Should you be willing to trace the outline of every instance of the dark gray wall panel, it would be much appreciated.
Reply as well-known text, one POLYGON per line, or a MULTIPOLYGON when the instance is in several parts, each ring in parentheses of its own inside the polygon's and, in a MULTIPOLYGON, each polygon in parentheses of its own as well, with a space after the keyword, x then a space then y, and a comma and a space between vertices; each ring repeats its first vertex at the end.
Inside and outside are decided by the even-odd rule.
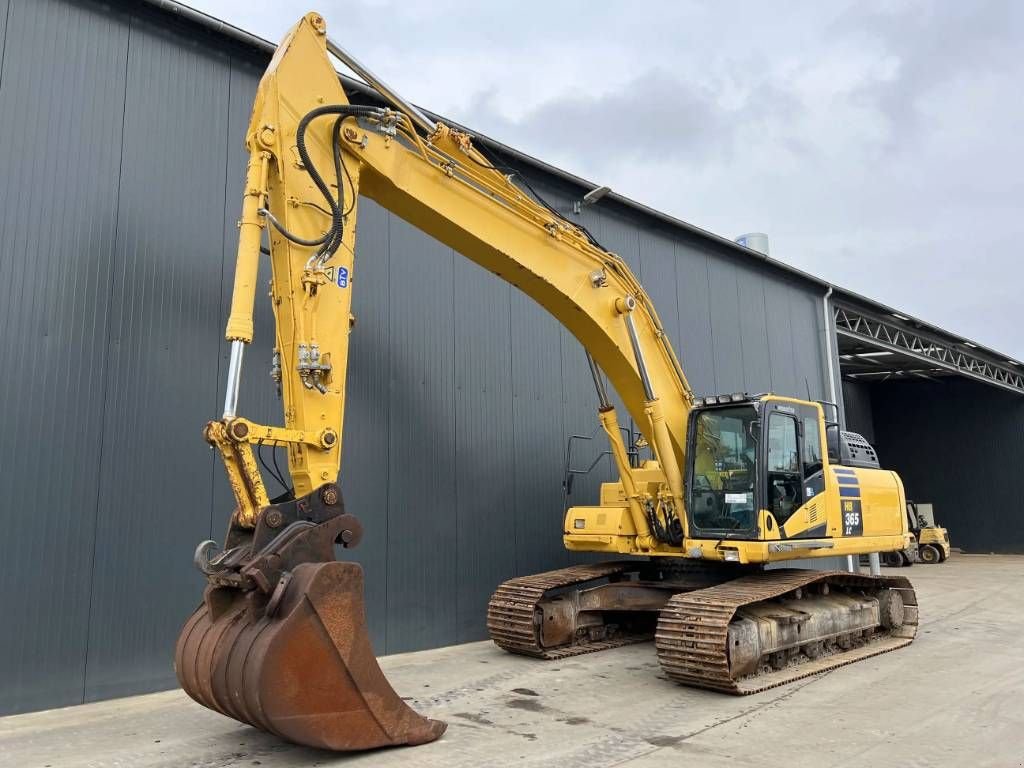
POLYGON ((770 340, 767 333, 765 280, 760 271, 737 270, 737 291, 739 306, 742 357, 743 361, 743 391, 751 393, 771 391, 772 362, 770 352, 770 340))
POLYGON ((736 266, 727 260, 710 259, 708 266, 712 340, 716 390, 723 392, 744 391, 743 348, 736 266))
POLYGON ((372 201, 362 197, 359 202, 356 254, 350 285, 353 291, 352 310, 357 322, 350 335, 349 370, 346 387, 346 411, 343 435, 343 460, 339 479, 347 511, 358 516, 364 526, 364 537, 358 547, 338 555, 361 563, 365 574, 364 593, 367 621, 375 650, 383 653, 387 648, 389 491, 390 393, 390 280, 389 213, 372 201))
POLYGON ((106 336, 110 310, 110 285, 117 268, 113 261, 128 32, 121 19, 113 14, 97 15, 73 5, 47 0, 16 0, 1 9, 7 24, 0 97, 0 288, 0 354, 5 372, 0 378, 0 461, 5 488, 0 517, 5 534, 0 540, 0 578, 8 620, 0 635, 0 713, 81 702, 84 679, 98 486, 103 440, 106 336))
POLYGON ((766 279, 764 284, 765 290, 765 321, 769 348, 772 361, 770 388, 772 392, 785 395, 791 395, 800 391, 797 385, 800 374, 795 357, 790 309, 790 289, 788 283, 775 279, 766 279))
POLYGON ((719 389, 715 376, 714 353, 714 337, 711 320, 711 301, 709 267, 709 258, 705 250, 694 248, 684 242, 676 242, 675 247, 679 321, 679 329, 675 338, 675 347, 690 386, 698 395, 717 393, 719 389))
POLYGON ((933 503, 937 522, 949 529, 951 544, 971 553, 1024 553, 1024 527, 1021 523, 1019 468, 1024 462, 1024 401, 1019 396, 968 380, 950 379, 939 382, 885 383, 870 386, 877 450, 883 465, 896 470, 903 479, 908 499, 933 503))
POLYGON ((821 298, 790 285, 789 302, 797 388, 795 392, 789 393, 795 396, 814 400, 824 398, 824 341, 821 330, 822 319, 821 298))
POLYGON ((680 293, 677 282, 677 264, 673 239, 657 231, 639 230, 639 238, 640 260, 645 278, 643 283, 645 291, 654 305, 666 333, 679 355, 679 313, 680 293))
MULTIPOLYGON (((639 278, 643 280, 643 262, 639 238, 640 231, 635 221, 615 212, 598 207, 600 220, 598 240, 605 249, 620 256, 639 278)), ((594 206, 588 206, 584 212, 594 209, 594 206)))
POLYGON ((458 574, 457 609, 457 641, 464 642, 486 638, 486 626, 481 620, 495 585, 515 574, 515 549, 514 449, 511 394, 510 304, 512 288, 472 262, 457 257, 454 267, 454 333, 457 520, 456 537, 458 574), (489 340, 486 344, 478 343, 481 338, 489 340))
POLYGON ((534 573, 568 564, 568 558, 561 541, 564 501, 562 486, 566 430, 562 403, 561 336, 559 325, 549 314, 519 291, 513 291, 511 297, 512 426, 514 435, 515 567, 517 574, 534 573))
POLYGON ((871 387, 867 382, 844 381, 842 383, 843 399, 847 428, 862 435, 871 443, 875 443, 876 439, 871 401, 871 387))
POLYGON ((391 379, 389 463, 388 592, 388 650, 396 652, 451 643, 456 640, 455 596, 457 589, 454 387, 453 251, 424 236, 399 218, 390 216, 390 301, 391 379))
POLYGON ((229 61, 134 19, 129 40, 121 184, 107 357, 108 378, 98 512, 85 698, 106 698, 174 681, 169 661, 176 633, 196 602, 196 577, 187 555, 209 523, 210 454, 197 439, 199 423, 181 415, 207 412, 218 386, 216 366, 196 364, 217 359, 219 341, 210 331, 220 325, 229 61), (189 120, 167 120, 167 114, 189 114, 189 120))

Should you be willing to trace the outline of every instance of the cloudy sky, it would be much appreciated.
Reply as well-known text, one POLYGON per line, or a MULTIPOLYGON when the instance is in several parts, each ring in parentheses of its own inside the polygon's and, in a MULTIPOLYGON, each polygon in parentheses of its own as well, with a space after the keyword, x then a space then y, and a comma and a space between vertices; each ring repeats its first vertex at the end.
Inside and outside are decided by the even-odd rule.
POLYGON ((751 230, 768 232, 774 257, 1012 355, 1024 358, 1024 328, 1016 319, 1024 273, 1024 1, 1011 0, 944 0, 893 2, 644 2, 392 0, 315 0, 302 4, 246 0, 190 0, 190 5, 275 42, 311 3, 326 16, 331 34, 409 99, 517 148, 713 232, 732 237, 751 230))

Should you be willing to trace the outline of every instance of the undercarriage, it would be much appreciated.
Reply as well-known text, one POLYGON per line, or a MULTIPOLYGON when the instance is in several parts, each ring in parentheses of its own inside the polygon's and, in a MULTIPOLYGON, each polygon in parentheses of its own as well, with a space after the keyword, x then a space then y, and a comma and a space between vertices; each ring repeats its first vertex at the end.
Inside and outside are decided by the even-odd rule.
POLYGON ((660 664, 668 677, 683 684, 738 694, 753 693, 910 644, 917 630, 917 601, 908 579, 795 569, 775 570, 684 560, 651 560, 586 564, 507 581, 498 587, 488 607, 488 628, 493 642, 509 652, 545 659, 556 659, 654 639, 660 664))

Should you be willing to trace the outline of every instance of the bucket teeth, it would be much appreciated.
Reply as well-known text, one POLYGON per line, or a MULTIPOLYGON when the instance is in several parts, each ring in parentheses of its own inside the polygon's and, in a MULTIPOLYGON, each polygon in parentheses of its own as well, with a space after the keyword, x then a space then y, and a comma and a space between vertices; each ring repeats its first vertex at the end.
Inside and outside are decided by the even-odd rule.
POLYGON ((362 567, 349 561, 298 565, 276 614, 253 619, 245 603, 245 593, 237 591, 236 603, 213 621, 204 601, 183 628, 176 650, 176 668, 180 684, 191 697, 204 706, 298 744, 333 750, 357 750, 433 741, 445 731, 445 723, 420 716, 400 699, 381 672, 368 639, 363 614, 362 567))

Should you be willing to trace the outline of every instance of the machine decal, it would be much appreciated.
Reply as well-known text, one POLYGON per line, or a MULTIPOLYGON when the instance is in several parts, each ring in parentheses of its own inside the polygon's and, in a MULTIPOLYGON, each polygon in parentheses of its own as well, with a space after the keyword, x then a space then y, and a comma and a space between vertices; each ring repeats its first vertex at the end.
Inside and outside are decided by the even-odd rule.
POLYGON ((796 538, 812 538, 825 537, 827 530, 827 523, 822 523, 818 525, 808 529, 801 533, 796 535, 796 538))
POLYGON ((349 272, 347 268, 343 266, 338 266, 337 268, 336 283, 339 288, 347 288, 349 283, 349 272))
POLYGON ((863 519, 860 500, 842 500, 842 510, 843 536, 859 536, 863 535, 863 519))
POLYGON ((861 494, 860 493, 859 485, 854 486, 840 486, 839 491, 841 497, 848 497, 859 498, 861 494))

